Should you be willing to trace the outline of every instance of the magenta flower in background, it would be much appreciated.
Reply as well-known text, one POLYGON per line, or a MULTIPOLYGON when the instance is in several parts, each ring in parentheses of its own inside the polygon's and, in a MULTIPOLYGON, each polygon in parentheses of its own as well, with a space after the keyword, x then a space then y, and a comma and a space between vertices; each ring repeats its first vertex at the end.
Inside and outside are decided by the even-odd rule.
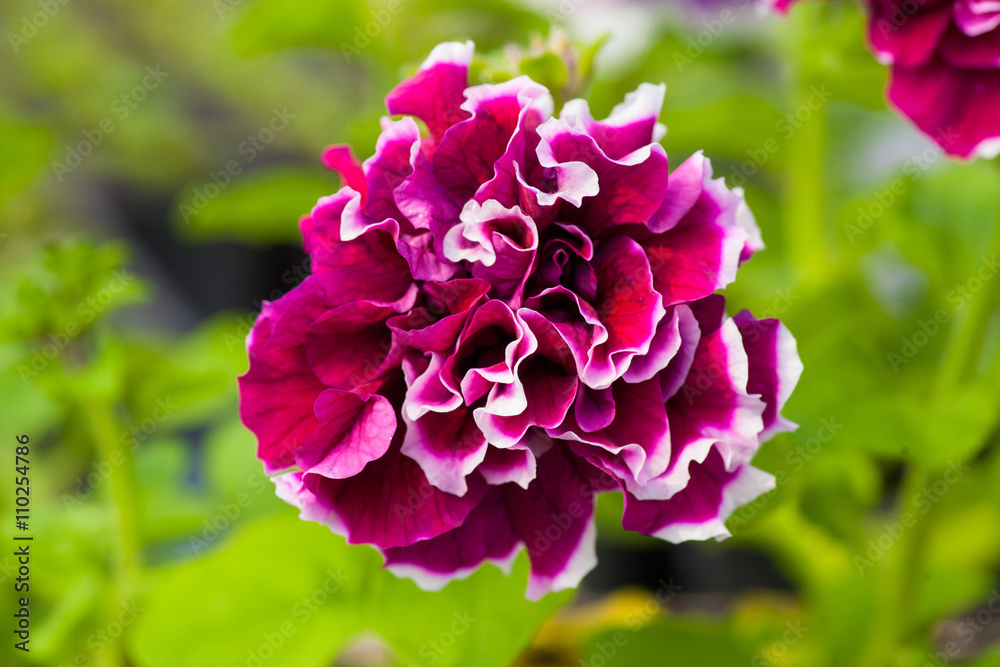
MULTIPOLYGON (((996 157, 1000 152, 1000 0, 864 0, 869 14, 869 44, 877 59, 891 68, 887 94, 888 100, 947 153, 961 158, 996 157)), ((797 0, 767 0, 776 9, 783 13, 797 0)))
POLYGON ((342 174, 346 187, 321 201, 300 224, 314 273, 286 296, 265 305, 247 341, 251 367, 240 379, 241 419, 258 437, 258 455, 284 499, 354 543, 368 543, 382 551, 387 568, 433 590, 489 561, 505 565, 526 547, 531 564, 528 597, 575 586, 595 564, 595 495, 620 490, 625 496, 623 527, 672 541, 726 537, 725 519, 734 509, 773 487, 773 478, 749 465, 762 440, 795 426, 779 415, 802 370, 791 335, 777 320, 757 320, 746 311, 729 318, 717 290, 734 280, 738 266, 764 246, 740 189, 728 189, 699 152, 670 172, 657 121, 665 87, 643 84, 603 121, 593 120, 585 101, 571 100, 556 117, 547 90, 524 76, 496 85, 468 86, 472 43, 439 45, 418 72, 389 93, 386 107, 401 120, 385 118, 374 156, 359 165, 346 147, 328 148, 323 161, 342 174))
POLYGON ((889 100, 948 153, 965 158, 980 156, 992 158, 1000 152, 1000 3, 992 0, 869 0, 871 16, 869 30, 870 43, 878 59, 892 67, 888 92, 889 100))

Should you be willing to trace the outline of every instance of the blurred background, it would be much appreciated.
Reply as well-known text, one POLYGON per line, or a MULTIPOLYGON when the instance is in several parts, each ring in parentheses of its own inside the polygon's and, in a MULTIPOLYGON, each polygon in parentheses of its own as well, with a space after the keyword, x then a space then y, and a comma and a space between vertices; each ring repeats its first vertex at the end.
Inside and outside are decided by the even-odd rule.
POLYGON ((1000 665, 1000 492, 997 237, 1000 203, 997 164, 952 162, 884 106, 885 71, 864 49, 864 13, 849 2, 804 3, 783 20, 748 0, 635 1, 563 0, 5 0, 0 5, 0 419, 4 472, 0 477, 3 665, 205 667, 400 665, 620 667, 728 665, 1000 665), (746 306, 759 317, 781 317, 796 337, 806 370, 785 414, 801 427, 764 445, 755 463, 777 476, 777 489, 733 514, 726 543, 671 545, 620 530, 620 498, 601 499, 597 567, 578 590, 526 603, 523 554, 509 579, 491 566, 432 595, 381 570, 377 554, 303 521, 277 498, 254 456, 255 440, 238 422, 235 377, 247 368, 243 341, 263 300, 274 300, 309 274, 296 229, 298 217, 340 184, 318 161, 326 144, 349 143, 363 160, 374 148, 385 94, 441 41, 471 38, 493 66, 529 72, 560 93, 568 91, 568 72, 542 48, 554 25, 578 44, 591 77, 583 91, 600 118, 642 81, 666 82, 664 145, 674 166, 701 149, 730 185, 743 185, 767 244, 726 291, 731 314, 746 306), (13 536, 31 535, 30 654, 12 648, 18 567, 13 536), (26 532, 14 527, 14 451, 20 434, 30 436, 31 511, 26 532))

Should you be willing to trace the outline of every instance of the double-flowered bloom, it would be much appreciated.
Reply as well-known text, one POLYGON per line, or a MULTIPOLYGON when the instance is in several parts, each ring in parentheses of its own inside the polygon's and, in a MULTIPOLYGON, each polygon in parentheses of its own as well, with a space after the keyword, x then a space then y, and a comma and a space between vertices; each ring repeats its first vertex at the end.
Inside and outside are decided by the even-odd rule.
POLYGON ((712 178, 710 161, 698 153, 669 173, 658 120, 664 87, 642 84, 606 120, 594 121, 584 100, 572 100, 554 117, 549 91, 524 76, 496 85, 468 86, 473 44, 448 43, 438 46, 417 73, 390 93, 386 107, 401 120, 384 119, 375 155, 359 165, 346 148, 328 148, 323 161, 343 175, 345 187, 321 201, 300 223, 313 274, 283 298, 265 305, 248 339, 250 369, 240 380, 242 420, 258 437, 258 453, 283 498, 301 509, 301 517, 326 524, 353 543, 371 544, 382 552, 387 567, 433 590, 489 561, 504 565, 526 547, 531 564, 528 597, 575 586, 596 563, 594 512, 597 493, 624 492, 624 528, 674 541, 726 537, 725 519, 733 509, 773 487, 773 478, 749 465, 762 440, 794 426, 779 415, 801 371, 793 338, 777 320, 757 320, 746 311, 729 318, 717 290, 734 280, 738 266, 762 247, 759 231, 741 193, 712 178))

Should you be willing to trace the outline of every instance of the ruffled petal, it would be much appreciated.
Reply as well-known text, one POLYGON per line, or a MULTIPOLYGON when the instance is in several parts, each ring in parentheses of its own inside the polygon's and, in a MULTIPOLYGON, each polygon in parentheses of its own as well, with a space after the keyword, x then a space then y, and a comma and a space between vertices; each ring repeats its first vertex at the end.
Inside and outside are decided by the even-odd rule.
POLYGON ((272 473, 294 465, 293 454, 313 433, 319 425, 312 406, 326 387, 310 369, 304 347, 306 323, 326 310, 327 304, 324 293, 313 278, 307 278, 299 287, 275 302, 264 304, 262 311, 247 339, 249 369, 239 380, 241 421, 256 435, 258 442, 257 456, 262 460, 266 471, 272 473))
POLYGON ((640 500, 626 492, 623 519, 624 528, 676 543, 689 540, 722 539, 731 536, 724 523, 734 510, 774 488, 774 477, 748 465, 742 466, 731 472, 727 471, 720 455, 714 451, 703 463, 692 463, 690 467, 690 480, 686 487, 668 500, 640 500))
POLYGON ((360 193, 363 198, 367 195, 367 182, 361 164, 354 155, 352 150, 349 146, 338 145, 325 148, 322 157, 324 166, 338 173, 342 180, 342 184, 360 193))
POLYGON ((465 495, 469 491, 466 479, 484 459, 486 454, 486 439, 474 420, 471 409, 460 406, 446 412, 427 411, 414 421, 408 421, 401 452, 418 463, 431 484, 445 492, 460 496, 465 495))
POLYGON ((459 43, 451 42, 437 45, 415 75, 401 83, 386 96, 386 106, 389 113, 395 115, 413 115, 425 122, 435 141, 440 141, 447 129, 468 117, 468 113, 460 107, 464 100, 463 94, 468 84, 468 72, 475 48, 472 42, 459 43))
POLYGON ((468 88, 465 92, 467 100, 461 105, 472 117, 451 127, 442 138, 432 158, 433 173, 438 183, 460 200, 470 200, 478 189, 496 176, 495 164, 507 151, 512 137, 519 126, 522 112, 530 109, 536 99, 549 97, 545 88, 522 76, 500 84, 489 84, 468 88))
POLYGON ((307 323, 303 323, 306 333, 303 343, 309 367, 325 385, 342 390, 375 392, 387 371, 399 365, 401 351, 398 345, 393 345, 391 331, 385 326, 389 318, 412 307, 417 295, 415 284, 400 300, 389 305, 370 301, 357 301, 327 310, 307 323))
POLYGON ((667 188, 668 160, 665 152, 659 144, 649 144, 617 159, 606 156, 594 138, 561 119, 550 119, 537 128, 541 139, 538 150, 540 158, 546 155, 553 164, 582 163, 597 173, 598 191, 594 196, 585 198, 576 210, 563 206, 561 217, 595 234, 604 233, 615 226, 645 223, 660 207, 667 188))
POLYGON ((903 0, 875 0, 871 5, 872 14, 869 27, 869 40, 876 57, 884 64, 895 64, 905 67, 915 67, 926 63, 930 60, 939 41, 951 23, 953 8, 949 2, 933 2, 915 13, 906 11, 903 0))
POLYGON ((949 67, 938 60, 918 69, 894 68, 891 74, 888 95, 891 102, 948 153, 965 158, 977 156, 991 158, 1000 153, 1000 70, 963 70, 949 67))
POLYGON ((392 405, 386 397, 376 395, 365 398, 353 393, 328 388, 320 395, 315 404, 315 412, 318 419, 318 428, 294 455, 296 464, 305 472, 335 479, 345 479, 360 473, 367 464, 383 456, 389 447, 397 426, 395 414, 392 405))
POLYGON ((462 222, 447 232, 443 245, 444 255, 454 262, 466 261, 471 263, 471 275, 491 284, 490 297, 505 301, 513 308, 519 307, 525 286, 535 259, 538 243, 538 232, 533 220, 522 213, 519 207, 507 208, 495 200, 488 200, 483 204, 471 199, 466 205, 461 215, 462 222))
POLYGON ((596 121, 592 118, 587 102, 579 98, 567 102, 560 114, 560 118, 581 129, 594 138, 603 153, 612 159, 617 160, 652 143, 660 141, 667 131, 658 121, 666 88, 664 84, 655 85, 644 82, 633 92, 626 95, 625 100, 614 108, 608 118, 602 121, 596 121))
POLYGON ((394 444, 384 456, 371 462, 357 475, 341 480, 306 472, 301 474, 301 484, 312 495, 312 499, 300 492, 296 497, 303 504, 298 506, 304 510, 307 506, 318 505, 331 528, 346 536, 349 543, 365 543, 384 548, 407 545, 439 535, 461 525, 485 494, 488 487, 479 477, 470 478, 468 491, 463 497, 447 493, 430 484, 420 467, 413 459, 403 455, 399 450, 402 429, 398 428, 394 444))
POLYGON ((759 243, 759 232, 746 207, 741 190, 728 190, 721 179, 712 179, 711 165, 701 157, 703 180, 702 190, 696 204, 665 232, 658 234, 639 230, 633 234, 645 250, 653 273, 655 289, 663 296, 664 306, 699 300, 734 281, 739 265, 763 245, 759 243))
POLYGON ((641 247, 631 239, 619 237, 607 242, 596 255, 593 264, 597 279, 597 313, 607 332, 607 340, 592 348, 587 363, 581 373, 581 380, 589 386, 596 388, 605 388, 627 371, 633 358, 648 353, 659 323, 665 314, 660 295, 654 289, 654 281, 647 258, 641 247))
POLYGON ((966 36, 973 37, 984 35, 1000 26, 1000 4, 994 0, 958 0, 955 4, 955 23, 966 36))
POLYGON ((438 591, 451 580, 464 579, 486 562, 495 562, 507 573, 522 544, 510 520, 502 491, 494 488, 469 515, 462 525, 434 538, 417 542, 413 545, 384 549, 385 566, 398 576, 413 579, 423 590, 438 591))
POLYGON ((607 483, 601 472, 576 459, 558 443, 538 458, 537 476, 526 491, 515 485, 503 486, 505 500, 514 529, 526 546, 531 564, 527 595, 529 599, 536 600, 549 593, 576 587, 584 575, 596 565, 596 530, 594 515, 596 486, 607 483))
POLYGON ((322 198, 310 215, 311 221, 303 224, 303 229, 308 229, 307 248, 312 260, 313 275, 324 287, 334 305, 340 305, 359 300, 368 300, 391 303, 403 297, 408 291, 413 283, 408 264, 398 252, 393 232, 386 228, 373 228, 349 241, 342 240, 340 232, 340 217, 348 203, 340 197, 322 198))
POLYGON ((728 470, 751 460, 759 446, 758 436, 763 430, 763 413, 766 405, 759 397, 748 393, 749 365, 741 334, 734 320, 729 319, 717 330, 702 337, 699 341, 690 372, 681 388, 667 403, 673 444, 671 468, 676 468, 686 448, 703 444, 714 444, 721 452, 728 470))
POLYGON ((766 405, 762 417, 764 427, 759 437, 763 442, 777 433, 794 430, 798 426, 783 417, 781 411, 801 376, 803 365, 798 356, 796 342, 785 326, 775 319, 758 320, 744 309, 733 318, 740 331, 748 358, 748 373, 747 392, 759 395, 766 405))
POLYGON ((671 461, 671 442, 667 415, 658 379, 653 379, 640 383, 617 383, 612 387, 614 409, 614 417, 606 427, 588 432, 581 428, 575 413, 569 415, 564 423, 547 431, 551 437, 574 441, 586 446, 573 448, 586 457, 593 456, 602 462, 602 468, 620 479, 628 478, 640 485, 664 472, 671 461))

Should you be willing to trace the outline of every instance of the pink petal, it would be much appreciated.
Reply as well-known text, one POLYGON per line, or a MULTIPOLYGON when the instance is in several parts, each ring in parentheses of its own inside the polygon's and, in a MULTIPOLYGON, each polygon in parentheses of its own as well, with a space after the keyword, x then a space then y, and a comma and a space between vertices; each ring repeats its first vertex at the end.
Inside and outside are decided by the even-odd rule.
POLYGON ((742 466, 731 472, 727 471, 720 455, 714 451, 703 464, 692 463, 690 467, 690 483, 668 500, 639 500, 626 492, 623 522, 625 529, 639 532, 675 543, 689 540, 724 539, 730 535, 724 524, 734 509, 773 489, 775 480, 772 476, 750 466, 742 466))
POLYGON ((775 319, 757 320, 745 309, 733 318, 739 328, 748 357, 748 374, 747 392, 759 395, 766 404, 762 416, 764 429, 759 436, 762 442, 776 433, 795 430, 796 425, 782 417, 780 413, 801 376, 803 366, 797 352, 796 342, 785 326, 775 319))
POLYGON ((404 416, 407 426, 401 452, 418 463, 431 484, 445 492, 459 496, 465 495, 468 490, 466 478, 483 460, 486 454, 486 439, 474 421, 471 410, 462 406, 447 412, 428 411, 412 422, 404 416))
POLYGON ((403 114, 416 116, 426 123, 435 141, 440 141, 447 129, 469 116, 461 107, 464 91, 468 84, 468 70, 473 57, 474 47, 472 42, 461 43, 453 42, 437 45, 415 75, 400 84, 386 96, 386 105, 390 114, 397 115, 403 114))
POLYGON ((931 137, 949 154, 965 158, 976 156, 993 157, 1000 151, 1000 70, 959 70, 936 61, 918 69, 893 68, 888 93, 890 101, 915 123, 919 129, 931 137))
POLYGON ((616 160, 663 138, 666 129, 657 123, 661 110, 666 86, 643 83, 633 92, 628 94, 623 102, 614 108, 610 116, 602 121, 596 121, 592 118, 587 101, 575 98, 566 104, 560 114, 560 118, 572 125, 580 128, 593 137, 600 149, 609 157, 616 160))
POLYGON ((315 403, 315 410, 319 423, 318 428, 295 454, 295 461, 305 472, 335 479, 345 479, 360 473, 366 464, 383 456, 389 448, 396 426, 396 419, 392 405, 386 397, 375 395, 366 399, 353 393, 327 388, 315 403))
MULTIPOLYGON (((365 543, 384 548, 406 545, 436 536, 461 525, 485 494, 488 486, 475 475, 470 480, 468 492, 463 496, 450 495, 431 485, 416 462, 401 453, 395 443, 384 456, 369 463, 359 474, 342 481, 310 473, 302 474, 302 482, 318 504, 336 518, 328 523, 333 528, 341 527, 349 543, 365 543)), ((397 429, 396 442, 402 439, 401 429, 397 429)))

